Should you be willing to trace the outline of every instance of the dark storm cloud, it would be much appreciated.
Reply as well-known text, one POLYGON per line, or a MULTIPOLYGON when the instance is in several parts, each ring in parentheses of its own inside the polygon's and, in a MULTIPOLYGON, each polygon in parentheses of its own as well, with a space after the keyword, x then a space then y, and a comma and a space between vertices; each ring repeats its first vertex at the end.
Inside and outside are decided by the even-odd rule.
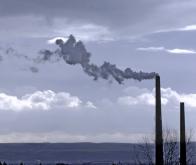
POLYGON ((81 0, 83 1, 75 0, 41 0, 43 1, 37 0, 19 0, 15 1, 11 0, 1 0, 0 13, 1 16, 11 16, 24 15, 28 14, 45 16, 48 19, 55 17, 72 18, 79 19, 87 21, 94 21, 98 23, 106 23, 113 24, 121 26, 122 25, 118 23, 126 24, 130 22, 136 22, 145 18, 158 6, 159 6, 159 2, 153 0, 147 1, 139 0, 135 1, 125 0, 122 1, 118 0, 81 0))
MULTIPOLYGON (((103 27, 113 34, 117 39, 128 39, 136 37, 163 29, 181 27, 189 24, 193 24, 196 20, 194 16, 196 13, 196 4, 193 0, 187 1, 183 0, 179 1, 175 0, 170 1, 168 0, 161 1, 153 0, 113 0, 44 0, 19 0, 15 1, 11 0, 0 0, 0 17, 5 17, 0 22, 4 26, 0 30, 2 35, 7 32, 13 31, 13 35, 18 37, 16 31, 22 28, 21 36, 40 36, 44 37, 49 36, 56 36, 62 34, 58 30, 64 27, 80 27, 79 31, 83 25, 91 25, 103 27), (14 29, 10 27, 16 27, 14 29), (9 29, 7 30, 1 30, 3 29, 9 29)), ((76 29, 68 28, 77 33, 76 29)), ((84 37, 87 32, 82 32, 84 37)), ((103 35, 108 35, 104 33, 103 35)))

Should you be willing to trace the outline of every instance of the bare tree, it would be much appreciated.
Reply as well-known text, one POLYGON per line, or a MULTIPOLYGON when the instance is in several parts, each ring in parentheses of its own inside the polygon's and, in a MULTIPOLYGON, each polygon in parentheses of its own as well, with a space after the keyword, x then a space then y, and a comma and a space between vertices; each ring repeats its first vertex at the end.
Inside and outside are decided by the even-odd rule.
POLYGON ((135 145, 134 148, 135 165, 136 164, 142 165, 146 164, 150 165, 154 165, 154 158, 153 154, 154 156, 154 151, 153 144, 151 138, 145 137, 143 138, 143 142, 135 145))
POLYGON ((178 138, 178 134, 176 130, 166 129, 165 129, 163 134, 164 148, 163 146, 164 150, 164 164, 167 165, 175 165, 179 164, 179 151, 178 138))
MULTIPOLYGON (((164 156, 164 165, 178 165, 179 163, 179 145, 178 132, 174 129, 165 129, 163 132, 163 140, 164 144, 163 148, 164 156)), ((146 137, 144 138, 143 139, 143 143, 137 144, 135 145, 134 150, 135 164, 140 164, 140 165, 144 164, 153 165, 154 163, 154 152, 155 154, 154 147, 154 139, 152 138, 146 137)), ((193 159, 194 155, 194 147, 192 143, 193 136, 194 134, 192 129, 186 134, 187 152, 187 164, 192 164, 193 159)))
POLYGON ((186 143, 187 149, 186 154, 187 152, 187 164, 193 164, 193 157, 195 156, 194 151, 194 146, 192 142, 193 136, 194 136, 194 132, 193 129, 190 129, 188 133, 187 134, 186 143))

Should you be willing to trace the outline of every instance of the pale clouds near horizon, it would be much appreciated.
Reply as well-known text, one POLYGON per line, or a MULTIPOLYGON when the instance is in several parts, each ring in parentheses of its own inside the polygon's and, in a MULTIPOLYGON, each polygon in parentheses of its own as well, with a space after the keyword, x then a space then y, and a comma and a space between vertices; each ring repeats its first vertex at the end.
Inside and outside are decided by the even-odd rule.
POLYGON ((3 143, 27 143, 31 142, 33 143, 37 143, 44 142, 42 143, 50 142, 54 143, 59 142, 57 143, 70 142, 70 143, 77 142, 94 142, 98 143, 109 142, 117 143, 115 142, 123 143, 121 142, 128 143, 136 143, 143 142, 143 138, 145 137, 149 137, 147 138, 151 139, 153 138, 153 134, 133 134, 135 133, 127 134, 119 133, 119 132, 108 134, 110 133, 94 134, 69 134, 65 132, 55 132, 35 133, 24 133, 12 132, 14 133, 6 134, 1 134, 0 137, 0 142, 3 143))
MULTIPOLYGON (((1 120, 0 124, 8 124, 0 130, 0 141, 5 142, 48 142, 83 142, 87 141, 98 142, 139 142, 144 137, 148 135, 152 136, 153 132, 153 121, 155 106, 154 89, 141 88, 134 86, 130 86, 122 89, 121 95, 113 99, 105 100, 95 100, 95 103, 88 101, 85 102, 81 100, 76 96, 63 92, 56 93, 52 91, 36 91, 30 94, 20 97, 8 95, 4 93, 0 93, 0 108, 1 120), (144 122, 133 120, 136 118, 142 118, 144 122), (4 118, 2 117, 9 114, 10 118, 4 118), (7 135, 9 138, 6 139, 7 135)), ((164 119, 163 124, 164 128, 170 127, 177 129, 179 123, 168 120, 173 116, 174 119, 178 119, 179 114, 179 105, 181 101, 185 101, 185 107, 187 114, 187 129, 191 128, 191 124, 195 119, 193 114, 196 114, 196 94, 192 93, 191 94, 179 93, 169 88, 162 88, 162 107, 164 119), (169 112, 170 116, 166 116, 169 112)))

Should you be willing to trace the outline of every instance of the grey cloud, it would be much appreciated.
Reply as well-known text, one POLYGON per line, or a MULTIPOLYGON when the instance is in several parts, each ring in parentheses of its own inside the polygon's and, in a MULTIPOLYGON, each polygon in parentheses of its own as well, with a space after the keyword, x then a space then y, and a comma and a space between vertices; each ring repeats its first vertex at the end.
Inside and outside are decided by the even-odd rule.
POLYGON ((3 57, 1 55, 0 57, 0 61, 3 61, 3 57))
MULTIPOLYGON (((157 31, 162 29, 173 28, 184 26, 191 24, 196 21, 195 17, 190 17, 190 15, 195 15, 196 6, 194 1, 185 1, 183 0, 179 2, 175 0, 171 1, 167 0, 163 1, 159 1, 151 0, 147 1, 141 0, 135 1, 125 0, 121 1, 117 0, 108 0, 104 1, 96 0, 85 0, 81 1, 75 0, 45 0, 39 1, 23 0, 13 1, 9 0, 5 1, 1 0, 0 16, 7 18, 13 17, 15 19, 11 20, 17 24, 18 17, 29 16, 29 20, 36 18, 46 18, 43 20, 34 20, 38 22, 38 27, 43 24, 47 24, 47 28, 43 26, 40 28, 33 27, 37 30, 33 32, 29 27, 30 33, 39 33, 34 36, 40 36, 44 33, 53 35, 54 36, 57 34, 50 30, 55 28, 54 26, 56 19, 62 22, 66 20, 69 24, 74 22, 79 23, 83 22, 87 24, 90 23, 107 27, 112 30, 117 38, 126 39, 140 35, 157 31), (181 18, 185 18, 182 24, 181 18)), ((23 20, 23 22, 28 24, 28 20, 23 20)), ((21 28, 20 24, 17 28, 21 28)), ((34 26, 35 23, 31 25, 34 26)), ((24 31, 20 33, 25 33, 24 31)))
POLYGON ((159 15, 159 8, 165 4, 169 4, 167 0, 163 2, 152 0, 147 1, 139 0, 135 1, 125 0, 121 1, 117 0, 108 0, 104 1, 96 0, 85 0, 81 1, 75 0, 58 0, 54 1, 50 0, 42 0, 41 2, 37 0, 33 1, 27 0, 23 0, 13 1, 10 0, 1 2, 0 15, 8 17, 13 17, 17 18, 19 16, 29 15, 38 17, 39 16, 46 18, 44 22, 50 27, 54 27, 55 19, 61 19, 63 23, 66 19, 69 23, 78 22, 91 23, 108 27, 116 31, 116 35, 123 38, 132 35, 140 34, 142 32, 157 30, 157 26, 158 27, 164 23, 159 22, 159 18, 154 16, 159 15))
POLYGON ((7 132, 14 132, 12 131, 23 133, 28 132, 39 133, 57 131, 61 131, 69 133, 78 134, 88 134, 111 133, 121 132, 126 133, 147 132, 152 129, 153 121, 153 113, 151 113, 147 110, 144 111, 140 108, 128 109, 122 108, 116 104, 114 104, 111 110, 105 109, 105 107, 95 109, 88 109, 84 107, 80 110, 72 110, 68 111, 59 109, 58 110, 54 108, 50 111, 21 111, 20 114, 12 111, 0 111, 1 116, 0 117, 0 124, 1 126, 0 133, 7 132), (148 120, 144 120, 142 123, 138 120, 134 119, 139 117, 143 116, 148 120), (143 112, 141 116, 141 111, 143 112), (126 125, 129 123, 129 126, 126 125))
POLYGON ((120 22, 122 21, 126 24, 126 17, 133 21, 135 20, 135 17, 142 19, 142 17, 146 15, 146 13, 150 13, 155 6, 160 4, 155 0, 151 0, 147 2, 141 0, 135 1, 125 0, 121 1, 115 0, 108 0, 104 1, 96 0, 90 1, 92 0, 85 0, 81 1, 75 0, 41 0, 43 1, 35 0, 34 1, 28 0, 21 0, 15 1, 9 0, 5 1, 1 0, 1 6, 0 15, 8 16, 13 15, 11 16, 31 14, 36 15, 42 15, 48 17, 68 17, 85 19, 89 20, 94 18, 98 21, 102 21, 102 18, 106 22, 112 18, 111 22, 112 21, 120 22))
POLYGON ((35 73, 39 72, 39 69, 36 67, 32 66, 29 68, 31 72, 35 73))

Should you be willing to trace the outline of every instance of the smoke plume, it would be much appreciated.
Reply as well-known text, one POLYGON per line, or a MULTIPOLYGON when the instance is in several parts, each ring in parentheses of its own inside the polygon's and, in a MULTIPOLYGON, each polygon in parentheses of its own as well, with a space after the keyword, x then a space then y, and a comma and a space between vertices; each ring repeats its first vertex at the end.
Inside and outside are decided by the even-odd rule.
POLYGON ((81 65, 85 73, 86 73, 90 76, 95 80, 102 78, 107 80, 112 77, 114 79, 120 84, 122 84, 125 79, 134 79, 139 81, 147 79, 152 79, 158 74, 154 72, 148 73, 140 71, 138 72, 133 71, 131 68, 127 68, 124 70, 122 70, 116 67, 117 66, 108 62, 104 62, 101 66, 96 66, 98 65, 90 63, 90 58, 91 54, 87 51, 84 45, 81 41, 76 41, 76 40, 73 35, 70 35, 67 41, 65 43, 63 40, 59 39, 56 40, 56 45, 58 45, 60 49, 57 50, 53 52, 48 50, 44 50, 40 52, 43 56, 40 60, 44 61, 48 61, 52 59, 54 55, 58 55, 58 57, 63 58, 66 63, 69 64, 74 65, 78 64, 81 65))

